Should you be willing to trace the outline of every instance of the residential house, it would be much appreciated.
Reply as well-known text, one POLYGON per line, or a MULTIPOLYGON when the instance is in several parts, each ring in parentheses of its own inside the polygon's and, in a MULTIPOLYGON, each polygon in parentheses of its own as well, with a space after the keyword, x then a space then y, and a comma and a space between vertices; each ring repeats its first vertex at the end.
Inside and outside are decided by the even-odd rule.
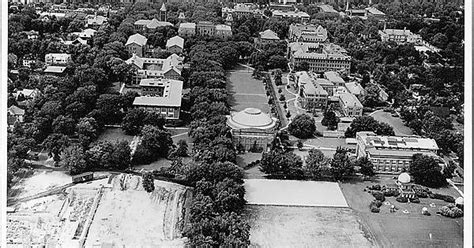
POLYGON ((65 74, 66 68, 65 66, 47 66, 43 72, 44 74, 56 76, 63 76, 65 74))
POLYGON ((13 126, 16 122, 23 123, 24 121, 25 110, 22 109, 14 105, 13 105, 7 109, 7 120, 8 126, 13 126))
POLYGON ((147 39, 146 37, 142 35, 137 33, 138 34, 131 35, 128 39, 125 45, 130 54, 135 54, 140 57, 143 57, 146 51, 147 39))
POLYGON ((16 101, 21 102, 27 100, 33 100, 41 94, 42 93, 38 90, 40 89, 25 89, 21 90, 17 90, 16 93, 13 93, 14 97, 15 97, 16 101))
POLYGON ((96 14, 94 15, 87 15, 85 19, 86 19, 86 23, 85 27, 86 27, 98 30, 100 27, 106 23, 107 23, 107 17, 101 16, 96 14))
POLYGON ((172 53, 174 53, 179 54, 183 52, 184 46, 184 39, 179 36, 175 36, 169 39, 168 40, 166 44, 166 50, 172 53))
POLYGON ((173 24, 172 23, 164 21, 160 21, 155 18, 151 20, 138 20, 133 24, 138 28, 140 28, 146 31, 152 32, 156 31, 157 28, 162 27, 171 26, 172 28, 173 24))
POLYGON ((257 38, 255 43, 260 47, 265 45, 267 44, 274 43, 280 41, 279 37, 278 36, 275 32, 270 29, 268 29, 259 33, 259 38, 257 38))

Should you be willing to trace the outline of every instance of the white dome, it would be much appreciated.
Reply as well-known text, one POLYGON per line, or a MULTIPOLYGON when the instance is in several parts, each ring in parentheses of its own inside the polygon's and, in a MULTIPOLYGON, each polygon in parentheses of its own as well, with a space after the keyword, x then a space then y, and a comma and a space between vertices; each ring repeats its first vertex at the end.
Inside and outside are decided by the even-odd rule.
POLYGON ((464 201, 463 197, 459 197, 455 200, 455 204, 458 205, 464 205, 464 201))
POLYGON ((411 180, 411 178, 409 174, 404 172, 405 173, 401 173, 398 178, 398 181, 401 183, 409 183, 411 180))
POLYGON ((269 129, 275 126, 275 120, 270 115, 263 113, 260 109, 254 108, 246 108, 246 109, 235 114, 229 117, 228 124, 231 128, 236 129, 254 128, 261 129, 269 129))
POLYGON ((428 208, 427 207, 423 207, 422 210, 423 212, 427 212, 428 210, 428 208))

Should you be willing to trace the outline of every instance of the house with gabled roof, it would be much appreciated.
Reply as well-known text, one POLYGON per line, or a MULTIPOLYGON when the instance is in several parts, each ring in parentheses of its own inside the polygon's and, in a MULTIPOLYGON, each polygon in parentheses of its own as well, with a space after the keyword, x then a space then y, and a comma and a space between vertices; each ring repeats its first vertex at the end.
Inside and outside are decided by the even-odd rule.
POLYGON ((140 57, 143 57, 146 51, 147 39, 146 37, 142 35, 137 33, 138 34, 131 35, 128 39, 125 45, 130 54, 135 54, 140 57))
POLYGON ((25 110, 22 109, 14 105, 13 105, 9 107, 7 111, 7 118, 8 126, 11 126, 15 124, 16 122, 23 123, 24 121, 25 110))
POLYGON ((184 46, 184 39, 179 36, 175 36, 167 40, 166 46, 166 50, 173 53, 177 53, 178 54, 183 52, 184 46))
POLYGON ((138 85, 142 79, 153 78, 158 78, 173 79, 177 80, 181 78, 181 74, 183 67, 183 58, 175 54, 170 55, 167 59, 149 58, 143 58, 133 54, 131 58, 124 62, 132 65, 136 70, 136 71, 133 77, 133 82, 138 85))

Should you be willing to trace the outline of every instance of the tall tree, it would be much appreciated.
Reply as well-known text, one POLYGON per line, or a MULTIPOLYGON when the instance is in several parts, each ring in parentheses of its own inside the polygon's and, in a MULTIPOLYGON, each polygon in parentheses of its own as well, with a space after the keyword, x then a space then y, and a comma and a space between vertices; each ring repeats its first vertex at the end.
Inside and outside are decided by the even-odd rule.
POLYGON ((445 177, 441 172, 441 168, 438 163, 433 157, 420 154, 415 154, 412 158, 412 162, 409 168, 409 173, 413 178, 415 183, 425 186, 430 187, 435 187, 435 188, 443 186, 447 184, 445 177))

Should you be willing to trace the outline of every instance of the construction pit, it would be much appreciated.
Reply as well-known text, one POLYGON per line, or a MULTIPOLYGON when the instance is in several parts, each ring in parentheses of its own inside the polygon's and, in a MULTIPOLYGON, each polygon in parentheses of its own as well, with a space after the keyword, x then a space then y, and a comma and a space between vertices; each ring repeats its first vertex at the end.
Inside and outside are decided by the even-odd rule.
POLYGON ((95 247, 184 247, 186 240, 181 234, 185 221, 186 213, 192 194, 191 188, 173 183, 155 180, 155 190, 149 194, 142 188, 142 177, 128 174, 112 174, 106 178, 86 183, 76 184, 59 193, 17 203, 7 215, 7 243, 8 247, 95 247))

